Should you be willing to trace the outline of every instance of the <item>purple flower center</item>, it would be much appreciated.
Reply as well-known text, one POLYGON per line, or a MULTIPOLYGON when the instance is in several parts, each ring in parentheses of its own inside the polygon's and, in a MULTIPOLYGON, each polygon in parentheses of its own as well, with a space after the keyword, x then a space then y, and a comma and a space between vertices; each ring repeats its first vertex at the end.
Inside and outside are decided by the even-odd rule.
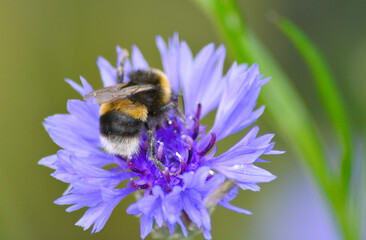
POLYGON ((143 134, 141 145, 139 153, 134 155, 130 160, 123 159, 127 164, 128 168, 139 176, 134 180, 130 180, 128 184, 137 190, 144 189, 150 190, 157 184, 165 188, 169 193, 174 185, 183 185, 182 176, 183 172, 194 171, 204 164, 205 155, 211 150, 216 140, 216 135, 211 131, 211 139, 206 146, 199 146, 198 139, 203 136, 202 131, 206 127, 201 125, 199 120, 201 109, 201 104, 198 104, 195 116, 190 118, 187 124, 172 111, 168 119, 160 124, 156 129, 157 151, 157 158, 165 167, 165 171, 160 171, 148 157, 148 147, 146 134, 143 134), (187 128, 187 125, 192 126, 187 128))

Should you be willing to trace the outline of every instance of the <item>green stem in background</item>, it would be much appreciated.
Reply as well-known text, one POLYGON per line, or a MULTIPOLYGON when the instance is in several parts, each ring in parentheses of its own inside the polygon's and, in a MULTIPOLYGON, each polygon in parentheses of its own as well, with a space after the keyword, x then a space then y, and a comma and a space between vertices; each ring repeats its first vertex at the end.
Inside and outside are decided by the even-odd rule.
POLYGON ((359 237, 360 228, 359 223, 361 217, 357 211, 356 202, 351 193, 352 188, 351 184, 352 164, 353 155, 352 152, 354 144, 352 138, 351 126, 346 109, 336 86, 334 78, 332 76, 331 71, 327 65, 326 61, 319 51, 309 38, 305 34, 305 33, 289 20, 279 16, 275 12, 271 12, 269 17, 289 39, 295 46, 303 58, 310 69, 319 95, 330 119, 338 135, 343 153, 340 169, 340 179, 332 179, 336 184, 342 185, 336 189, 339 193, 337 199, 332 198, 333 205, 337 205, 336 212, 344 228, 348 224, 354 225, 347 228, 351 228, 353 233, 347 238, 356 239, 359 237))
MULTIPOLYGON (((362 137, 363 145, 363 152, 362 150, 363 158, 361 159, 362 163, 362 171, 361 175, 362 177, 360 189, 361 193, 361 199, 360 204, 361 202, 360 210, 359 215, 360 213, 361 219, 360 224, 365 223, 366 223, 366 203, 365 205, 366 199, 366 187, 365 189, 366 183, 366 126, 364 126, 363 133, 363 139, 362 137)), ((365 236, 366 234, 366 230, 364 228, 363 232, 365 236)), ((362 226, 359 227, 362 229, 362 226)))
MULTIPOLYGON (((316 127, 310 114, 290 80, 282 70, 281 68, 244 22, 235 0, 194 0, 208 15, 218 28, 226 43, 233 57, 241 62, 246 62, 250 63, 259 62, 261 69, 265 74, 272 76, 272 80, 267 86, 262 89, 261 96, 266 105, 267 109, 281 132, 281 136, 288 141, 288 143, 301 157, 308 167, 314 178, 319 185, 329 203, 330 208, 336 218, 342 232, 344 239, 355 240, 360 238, 357 220, 350 219, 348 212, 348 207, 345 203, 344 199, 346 191, 345 186, 339 179, 337 175, 333 175, 325 157, 324 148, 320 142, 318 133, 315 131, 316 127)), ((336 123, 336 117, 340 114, 344 114, 344 109, 332 82, 331 87, 330 91, 331 97, 342 109, 336 109, 326 100, 324 102, 335 126, 344 143, 346 155, 350 154, 351 139, 349 133, 347 116, 342 116, 341 123, 336 123)), ((345 156, 343 164, 345 168, 342 179, 349 181, 351 158, 345 156)), ((326 68, 322 66, 315 68, 313 65, 313 71, 321 71, 315 74, 329 76, 326 68)), ((317 79, 317 84, 323 86, 321 79, 317 79)), ((322 95, 326 90, 320 89, 319 91, 322 95)), ((330 77, 325 81, 332 81, 330 77)))
POLYGON ((316 178, 322 186, 324 191, 330 183, 328 181, 326 160, 324 152, 318 136, 315 130, 316 129, 313 121, 303 102, 288 78, 270 54, 265 49, 251 31, 247 27, 242 20, 235 1, 225 0, 195 0, 208 14, 218 27, 228 46, 233 56, 241 62, 259 63, 262 71, 267 74, 273 77, 268 85, 262 89, 261 96, 265 103, 268 111, 269 111, 282 134, 296 152, 303 156, 316 178))
POLYGON ((350 123, 347 112, 339 92, 335 85, 335 81, 325 60, 317 48, 305 34, 305 33, 289 20, 279 16, 275 12, 271 12, 270 18, 289 39, 295 46, 303 58, 310 69, 319 95, 327 112, 331 122, 338 134, 343 151, 343 155, 341 167, 342 171, 340 180, 343 183, 347 193, 348 193, 351 176, 352 164, 352 152, 353 144, 350 123))

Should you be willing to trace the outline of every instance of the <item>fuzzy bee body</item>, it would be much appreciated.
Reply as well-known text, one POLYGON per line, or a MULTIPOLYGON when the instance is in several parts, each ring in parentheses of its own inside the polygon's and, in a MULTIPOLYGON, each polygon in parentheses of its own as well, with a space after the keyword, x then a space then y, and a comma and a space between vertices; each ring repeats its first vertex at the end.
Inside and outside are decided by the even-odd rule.
POLYGON ((100 113, 100 131, 102 146, 108 153, 119 155, 127 158, 138 152, 140 148, 141 136, 144 128, 154 128, 166 115, 171 108, 172 92, 168 79, 164 73, 155 69, 150 69, 146 70, 138 70, 130 72, 129 76, 130 81, 126 83, 120 83, 116 85, 95 91, 88 94, 83 98, 87 99, 95 96, 94 102, 101 104, 100 113))

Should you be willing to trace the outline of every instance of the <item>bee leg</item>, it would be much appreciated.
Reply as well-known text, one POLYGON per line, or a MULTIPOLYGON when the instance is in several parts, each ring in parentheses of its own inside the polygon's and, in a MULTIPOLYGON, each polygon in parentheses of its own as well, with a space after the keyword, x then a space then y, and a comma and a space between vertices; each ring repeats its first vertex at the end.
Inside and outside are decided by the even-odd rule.
POLYGON ((173 97, 173 102, 175 103, 174 108, 175 114, 179 116, 183 122, 186 128, 188 129, 187 124, 185 118, 184 111, 185 113, 184 105, 185 107, 184 99, 182 95, 175 95, 177 96, 173 97), (178 99, 180 96, 181 98, 183 109, 179 106, 179 99, 178 99))
POLYGON ((169 102, 169 103, 160 108, 157 112, 156 115, 160 115, 164 113, 164 112, 168 112, 170 109, 174 108, 174 104, 173 102, 169 102))
POLYGON ((182 110, 179 105, 177 99, 173 99, 173 101, 167 104, 161 108, 159 110, 157 114, 159 114, 168 111, 173 108, 175 115, 178 115, 180 119, 181 119, 187 129, 187 123, 186 125, 185 117, 182 111, 182 110))
POLYGON ((162 172, 165 172, 166 167, 157 159, 156 154, 156 142, 155 133, 153 127, 149 126, 149 125, 147 122, 145 125, 147 133, 148 138, 149 154, 149 160, 154 162, 155 166, 162 172))
POLYGON ((183 112, 178 103, 178 100, 177 100, 172 103, 174 104, 173 107, 175 114, 179 116, 179 117, 182 121, 186 128, 188 129, 184 114, 183 113, 183 112))
POLYGON ((125 49, 123 49, 123 55, 120 66, 119 66, 117 70, 117 74, 118 80, 117 78, 118 83, 122 83, 124 78, 124 73, 123 69, 126 62, 129 56, 129 54, 127 50, 125 49))

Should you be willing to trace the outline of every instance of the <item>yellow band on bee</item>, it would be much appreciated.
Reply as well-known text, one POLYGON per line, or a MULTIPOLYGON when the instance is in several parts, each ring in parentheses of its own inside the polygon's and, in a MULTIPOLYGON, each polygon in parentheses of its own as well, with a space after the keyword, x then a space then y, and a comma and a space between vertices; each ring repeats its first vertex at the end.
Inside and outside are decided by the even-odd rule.
POLYGON ((146 106, 140 103, 136 102, 132 102, 132 101, 128 99, 125 99, 117 101, 103 104, 102 103, 100 110, 100 115, 103 115, 108 112, 115 111, 119 111, 124 113, 136 119, 138 119, 144 122, 147 120, 148 112, 146 106))
POLYGON ((166 75, 161 71, 157 69, 153 69, 154 72, 160 76, 159 83, 160 86, 162 91, 163 91, 162 99, 160 99, 162 105, 164 105, 170 102, 171 98, 171 86, 169 81, 166 75))

